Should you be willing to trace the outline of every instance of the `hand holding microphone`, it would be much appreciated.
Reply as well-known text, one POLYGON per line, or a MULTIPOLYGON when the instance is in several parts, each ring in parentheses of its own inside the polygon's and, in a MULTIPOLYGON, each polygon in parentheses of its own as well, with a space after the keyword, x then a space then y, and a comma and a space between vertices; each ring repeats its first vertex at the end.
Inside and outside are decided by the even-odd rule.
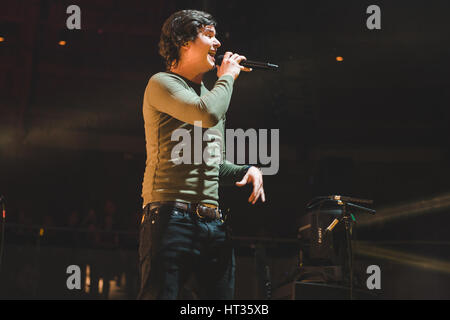
POLYGON ((217 75, 219 78, 224 75, 227 74, 231 75, 236 81, 241 71, 249 72, 253 70, 252 69, 239 64, 247 58, 236 53, 226 52, 225 55, 218 57, 219 61, 217 61, 217 75))
MULTIPOLYGON (((254 69, 262 70, 277 71, 279 67, 278 65, 266 62, 253 61, 247 60, 244 56, 240 56, 236 54, 231 56, 232 57, 237 57, 236 61, 238 62, 241 68, 241 70, 248 72, 253 70, 254 69)), ((216 65, 220 65, 230 57, 231 53, 232 52, 228 52, 224 55, 221 55, 216 58, 216 65)))

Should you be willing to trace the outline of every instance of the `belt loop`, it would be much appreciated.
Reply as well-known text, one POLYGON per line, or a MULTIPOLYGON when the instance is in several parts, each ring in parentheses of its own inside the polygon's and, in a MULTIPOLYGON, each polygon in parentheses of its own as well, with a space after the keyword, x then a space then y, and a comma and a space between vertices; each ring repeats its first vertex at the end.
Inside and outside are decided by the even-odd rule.
POLYGON ((200 215, 198 211, 200 204, 199 202, 197 205, 196 203, 195 212, 198 218, 203 219, 204 217, 200 215))

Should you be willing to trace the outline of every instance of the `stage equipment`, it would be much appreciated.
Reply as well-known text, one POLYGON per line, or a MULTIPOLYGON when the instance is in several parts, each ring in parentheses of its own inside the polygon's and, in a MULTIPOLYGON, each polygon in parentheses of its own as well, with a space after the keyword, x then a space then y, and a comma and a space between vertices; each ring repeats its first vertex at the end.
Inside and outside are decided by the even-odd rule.
MULTIPOLYGON (((353 224, 357 221, 354 214, 361 212, 369 213, 373 215, 377 211, 352 203, 352 202, 368 204, 372 204, 374 200, 369 200, 337 195, 333 195, 314 198, 307 205, 307 214, 303 217, 298 230, 298 238, 302 240, 308 240, 310 243, 309 250, 306 246, 304 258, 307 265, 319 265, 323 266, 330 265, 346 265, 349 276, 349 283, 350 299, 353 299, 353 252, 352 248, 353 228, 353 224), (344 224, 339 225, 340 221, 344 224), (335 232, 332 231, 336 228, 335 232)), ((303 260, 299 263, 303 264, 303 260)))
POLYGON ((335 203, 330 201, 322 203, 319 207, 310 208, 305 215, 301 217, 298 230, 297 237, 303 244, 302 249, 299 255, 299 265, 312 266, 323 266, 342 265, 341 249, 345 244, 345 238, 344 231, 342 227, 337 228, 335 232, 325 237, 325 229, 338 217, 339 217, 342 211, 335 203))

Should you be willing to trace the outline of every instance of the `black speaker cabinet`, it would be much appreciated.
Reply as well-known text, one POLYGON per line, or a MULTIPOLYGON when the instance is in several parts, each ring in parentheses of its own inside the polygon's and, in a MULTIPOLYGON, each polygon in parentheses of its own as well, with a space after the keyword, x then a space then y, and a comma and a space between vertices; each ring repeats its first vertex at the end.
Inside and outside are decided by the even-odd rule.
POLYGON ((325 233, 326 228, 332 223, 335 218, 339 218, 342 212, 341 208, 333 206, 325 206, 309 211, 299 219, 300 224, 298 230, 297 236, 303 243, 301 264, 310 266, 319 265, 344 265, 346 262, 346 242, 344 226, 342 222, 335 227, 332 232, 325 233))

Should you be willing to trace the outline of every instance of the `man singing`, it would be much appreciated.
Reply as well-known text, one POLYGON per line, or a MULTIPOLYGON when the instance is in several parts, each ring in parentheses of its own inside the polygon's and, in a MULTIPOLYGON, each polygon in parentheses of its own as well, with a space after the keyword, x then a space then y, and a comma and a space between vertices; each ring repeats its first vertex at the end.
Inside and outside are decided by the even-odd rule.
POLYGON ((225 117, 230 101, 234 84, 241 71, 252 71, 238 64, 246 58, 236 53, 226 52, 221 65, 217 67, 217 80, 211 91, 205 87, 202 80, 205 73, 215 68, 215 55, 221 44, 216 37, 215 22, 210 14, 194 10, 183 10, 173 14, 164 22, 158 50, 166 63, 167 71, 154 74, 149 81, 144 94, 143 111, 145 126, 147 157, 142 193, 144 209, 140 229, 140 242, 139 247, 141 282, 139 299, 177 299, 184 284, 190 275, 195 274, 199 287, 198 297, 202 299, 233 299, 235 262, 233 249, 229 241, 218 200, 219 178, 221 183, 233 182, 240 187, 252 182, 254 188, 248 200, 253 204, 259 199, 265 201, 262 172, 254 166, 237 166, 224 158, 225 117), (183 150, 173 151, 181 145, 179 139, 186 131, 192 140, 182 141, 183 150), (200 161, 195 155, 196 143, 201 145, 200 161), (200 129, 200 142, 194 138, 200 129), (217 162, 217 152, 221 159, 217 162))

